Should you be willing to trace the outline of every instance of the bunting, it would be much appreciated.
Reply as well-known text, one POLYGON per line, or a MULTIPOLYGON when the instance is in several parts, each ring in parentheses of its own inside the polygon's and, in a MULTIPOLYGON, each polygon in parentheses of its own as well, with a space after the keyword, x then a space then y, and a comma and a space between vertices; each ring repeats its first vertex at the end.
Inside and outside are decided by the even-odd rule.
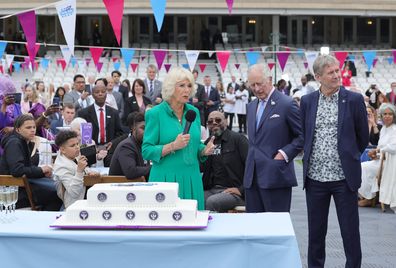
MULTIPOLYGON (((168 73, 171 67, 171 64, 164 64, 165 69, 167 73, 168 73)), ((187 64, 186 68, 187 67, 186 69, 188 69, 188 64, 187 64)), ((184 65, 183 67, 185 68, 184 65)))
MULTIPOLYGON (((121 31, 122 19, 124 11, 124 0, 103 0, 103 4, 104 3, 108 13, 113 30, 117 40, 118 45, 121 46, 120 39, 121 41, 121 31)), ((127 67, 130 64, 126 64, 127 67)))
MULTIPOLYGON (((90 51, 92 56, 92 58, 96 67, 97 67, 100 58, 104 49, 101 47, 90 47, 90 51)), ((87 66, 89 64, 88 62, 87 66)))
POLYGON ((260 56, 259 52, 255 51, 250 51, 246 53, 247 61, 248 59, 249 66, 256 64, 260 56))
POLYGON ((272 62, 267 64, 270 70, 271 71, 275 65, 276 64, 272 62))
POLYGON ((134 73, 135 71, 136 73, 136 70, 138 66, 138 64, 136 63, 131 63, 130 65, 134 73))
POLYGON ((7 45, 7 42, 0 41, 0 57, 1 59, 3 55, 7 45))
POLYGON ((226 0, 227 5, 229 13, 230 16, 232 13, 233 6, 234 0, 226 0))
POLYGON ((163 50, 154 50, 153 53, 155 57, 157 63, 158 69, 159 70, 160 70, 164 61, 165 57, 167 53, 167 51, 163 50))
POLYGON ((199 64, 199 67, 202 74, 205 70, 207 65, 205 64, 199 64))
POLYGON ((72 56, 72 54, 70 50, 69 46, 65 45, 60 45, 60 48, 64 59, 66 64, 68 64, 69 63, 72 56))
POLYGON ((222 72, 224 73, 225 70, 229 60, 230 54, 232 52, 228 51, 218 51, 216 54, 221 67, 222 72))
POLYGON ((335 56, 339 62, 339 65, 340 69, 343 67, 346 57, 347 59, 348 53, 349 52, 345 52, 341 51, 339 52, 335 52, 335 54, 334 52, 335 56))
POLYGON ((76 0, 63 0, 65 1, 61 1, 57 2, 56 7, 57 12, 58 16, 61 26, 67 45, 69 48, 71 55, 74 55, 75 39, 76 17, 76 0))
POLYGON ((160 32, 162 27, 164 17, 166 6, 166 0, 150 0, 156 23, 158 32, 160 32))
POLYGON ((135 51, 134 49, 126 48, 122 48, 120 49, 122 57, 124 60, 126 68, 129 66, 132 59, 134 55, 135 51))
POLYGON ((193 71, 194 68, 199 56, 199 51, 195 50, 186 50, 185 53, 190 71, 193 71))
POLYGON ((364 59, 368 67, 368 71, 370 71, 373 66, 374 60, 376 56, 376 51, 364 51, 363 54, 364 59))
POLYGON ((35 53, 36 37, 36 20, 35 11, 33 10, 34 11, 30 11, 20 14, 17 16, 23 29, 27 41, 27 45, 30 62, 33 63, 36 55, 35 53))
POLYGON ((290 52, 288 51, 284 52, 278 52, 276 53, 279 63, 280 67, 282 71, 283 72, 287 61, 290 54, 290 52))
POLYGON ((318 57, 319 53, 318 51, 307 51, 306 50, 305 55, 307 62, 307 67, 305 68, 308 68, 312 74, 314 74, 313 69, 313 64, 317 57, 318 57))

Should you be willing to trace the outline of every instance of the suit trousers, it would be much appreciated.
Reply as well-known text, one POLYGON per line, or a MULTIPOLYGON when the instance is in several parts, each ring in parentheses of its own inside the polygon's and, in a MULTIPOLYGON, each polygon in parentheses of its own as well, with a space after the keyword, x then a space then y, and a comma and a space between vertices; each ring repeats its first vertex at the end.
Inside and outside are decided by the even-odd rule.
POLYGON ((305 187, 306 189, 306 197, 308 217, 309 240, 308 251, 308 268, 324 267, 325 259, 325 244, 328 222, 328 216, 331 197, 333 195, 339 224, 343 241, 344 250, 346 257, 346 263, 345 267, 352 268, 361 267, 361 261, 362 255, 361 251, 359 227, 358 200, 358 193, 350 190, 347 184, 346 180, 331 182, 323 182, 307 179, 305 187))
POLYGON ((292 187, 277 188, 265 189, 260 188, 257 182, 257 174, 255 169, 252 184, 250 188, 245 188, 245 192, 246 212, 290 212, 292 187))

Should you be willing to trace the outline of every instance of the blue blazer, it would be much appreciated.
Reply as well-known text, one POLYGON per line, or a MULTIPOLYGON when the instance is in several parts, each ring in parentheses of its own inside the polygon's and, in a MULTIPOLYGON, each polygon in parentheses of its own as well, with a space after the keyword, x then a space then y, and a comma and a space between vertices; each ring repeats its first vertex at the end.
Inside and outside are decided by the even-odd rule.
POLYGON ((276 90, 274 90, 267 103, 260 121, 258 128, 256 130, 256 114, 258 103, 258 98, 247 105, 247 111, 249 147, 244 177, 244 188, 250 188, 252 184, 254 173, 254 169, 256 170, 258 186, 263 189, 281 188, 288 187, 297 186, 297 182, 295 174, 293 159, 303 149, 303 139, 301 125, 300 112, 297 104, 291 97, 287 96, 276 90), (277 160, 273 159, 279 150, 283 150, 288 157, 289 162, 277 160))
POLYGON ((55 119, 51 120, 50 124, 50 128, 53 134, 56 135, 58 134, 59 130, 58 131, 57 127, 62 127, 63 125, 63 119, 61 115, 59 119, 55 119))
MULTIPOLYGON (((369 141, 369 133, 366 108, 362 94, 349 91, 342 87, 339 92, 338 115, 338 130, 337 137, 338 143, 337 145, 343 171, 345 175, 348 186, 353 191, 359 190, 361 183, 361 168, 360 157, 367 146, 369 141)), ((304 147, 303 170, 304 186, 307 176, 308 166, 311 153, 314 134, 317 110, 319 98, 319 90, 302 97, 301 102, 301 112, 303 131, 305 143, 304 147)))

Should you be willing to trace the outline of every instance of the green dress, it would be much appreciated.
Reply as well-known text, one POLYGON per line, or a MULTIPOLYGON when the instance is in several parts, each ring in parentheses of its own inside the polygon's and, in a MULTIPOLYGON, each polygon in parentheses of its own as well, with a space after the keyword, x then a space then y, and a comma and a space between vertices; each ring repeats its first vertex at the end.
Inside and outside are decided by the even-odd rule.
POLYGON ((199 167, 199 161, 205 161, 206 157, 199 156, 201 152, 205 147, 200 138, 201 134, 201 126, 199 112, 195 107, 185 103, 182 125, 168 103, 165 101, 144 113, 146 123, 142 149, 143 158, 152 161, 152 166, 149 179, 150 182, 177 182, 179 185, 179 197, 183 199, 197 199, 199 211, 204 209, 204 196, 203 185, 199 167), (197 115, 195 120, 192 124, 189 132, 190 136, 189 144, 184 148, 169 154, 161 157, 163 146, 175 140, 178 134, 183 132, 185 124, 185 115, 188 110, 194 110, 197 115))

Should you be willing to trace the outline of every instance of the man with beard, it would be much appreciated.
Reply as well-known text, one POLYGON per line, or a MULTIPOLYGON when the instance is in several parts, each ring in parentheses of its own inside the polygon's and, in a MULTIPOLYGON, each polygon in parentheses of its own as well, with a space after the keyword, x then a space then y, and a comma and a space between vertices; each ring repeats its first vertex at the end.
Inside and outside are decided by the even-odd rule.
POLYGON ((109 175, 123 175, 129 179, 133 179, 142 176, 148 177, 150 170, 150 165, 146 165, 143 159, 141 149, 145 127, 145 123, 144 114, 139 112, 134 112, 129 115, 127 119, 128 125, 131 131, 130 135, 125 139, 121 142, 118 145, 111 160, 109 175))
MULTIPOLYGON (((214 144, 215 148, 213 155, 210 155, 205 163, 203 173, 203 177, 205 200, 205 206, 208 210, 220 212, 226 212, 236 206, 244 205, 244 197, 243 178, 248 148, 248 142, 246 136, 233 132, 227 128, 227 122, 223 114, 217 111, 209 113, 207 125, 211 136, 215 136, 214 144)), ((207 143, 210 139, 208 137, 207 143)))

